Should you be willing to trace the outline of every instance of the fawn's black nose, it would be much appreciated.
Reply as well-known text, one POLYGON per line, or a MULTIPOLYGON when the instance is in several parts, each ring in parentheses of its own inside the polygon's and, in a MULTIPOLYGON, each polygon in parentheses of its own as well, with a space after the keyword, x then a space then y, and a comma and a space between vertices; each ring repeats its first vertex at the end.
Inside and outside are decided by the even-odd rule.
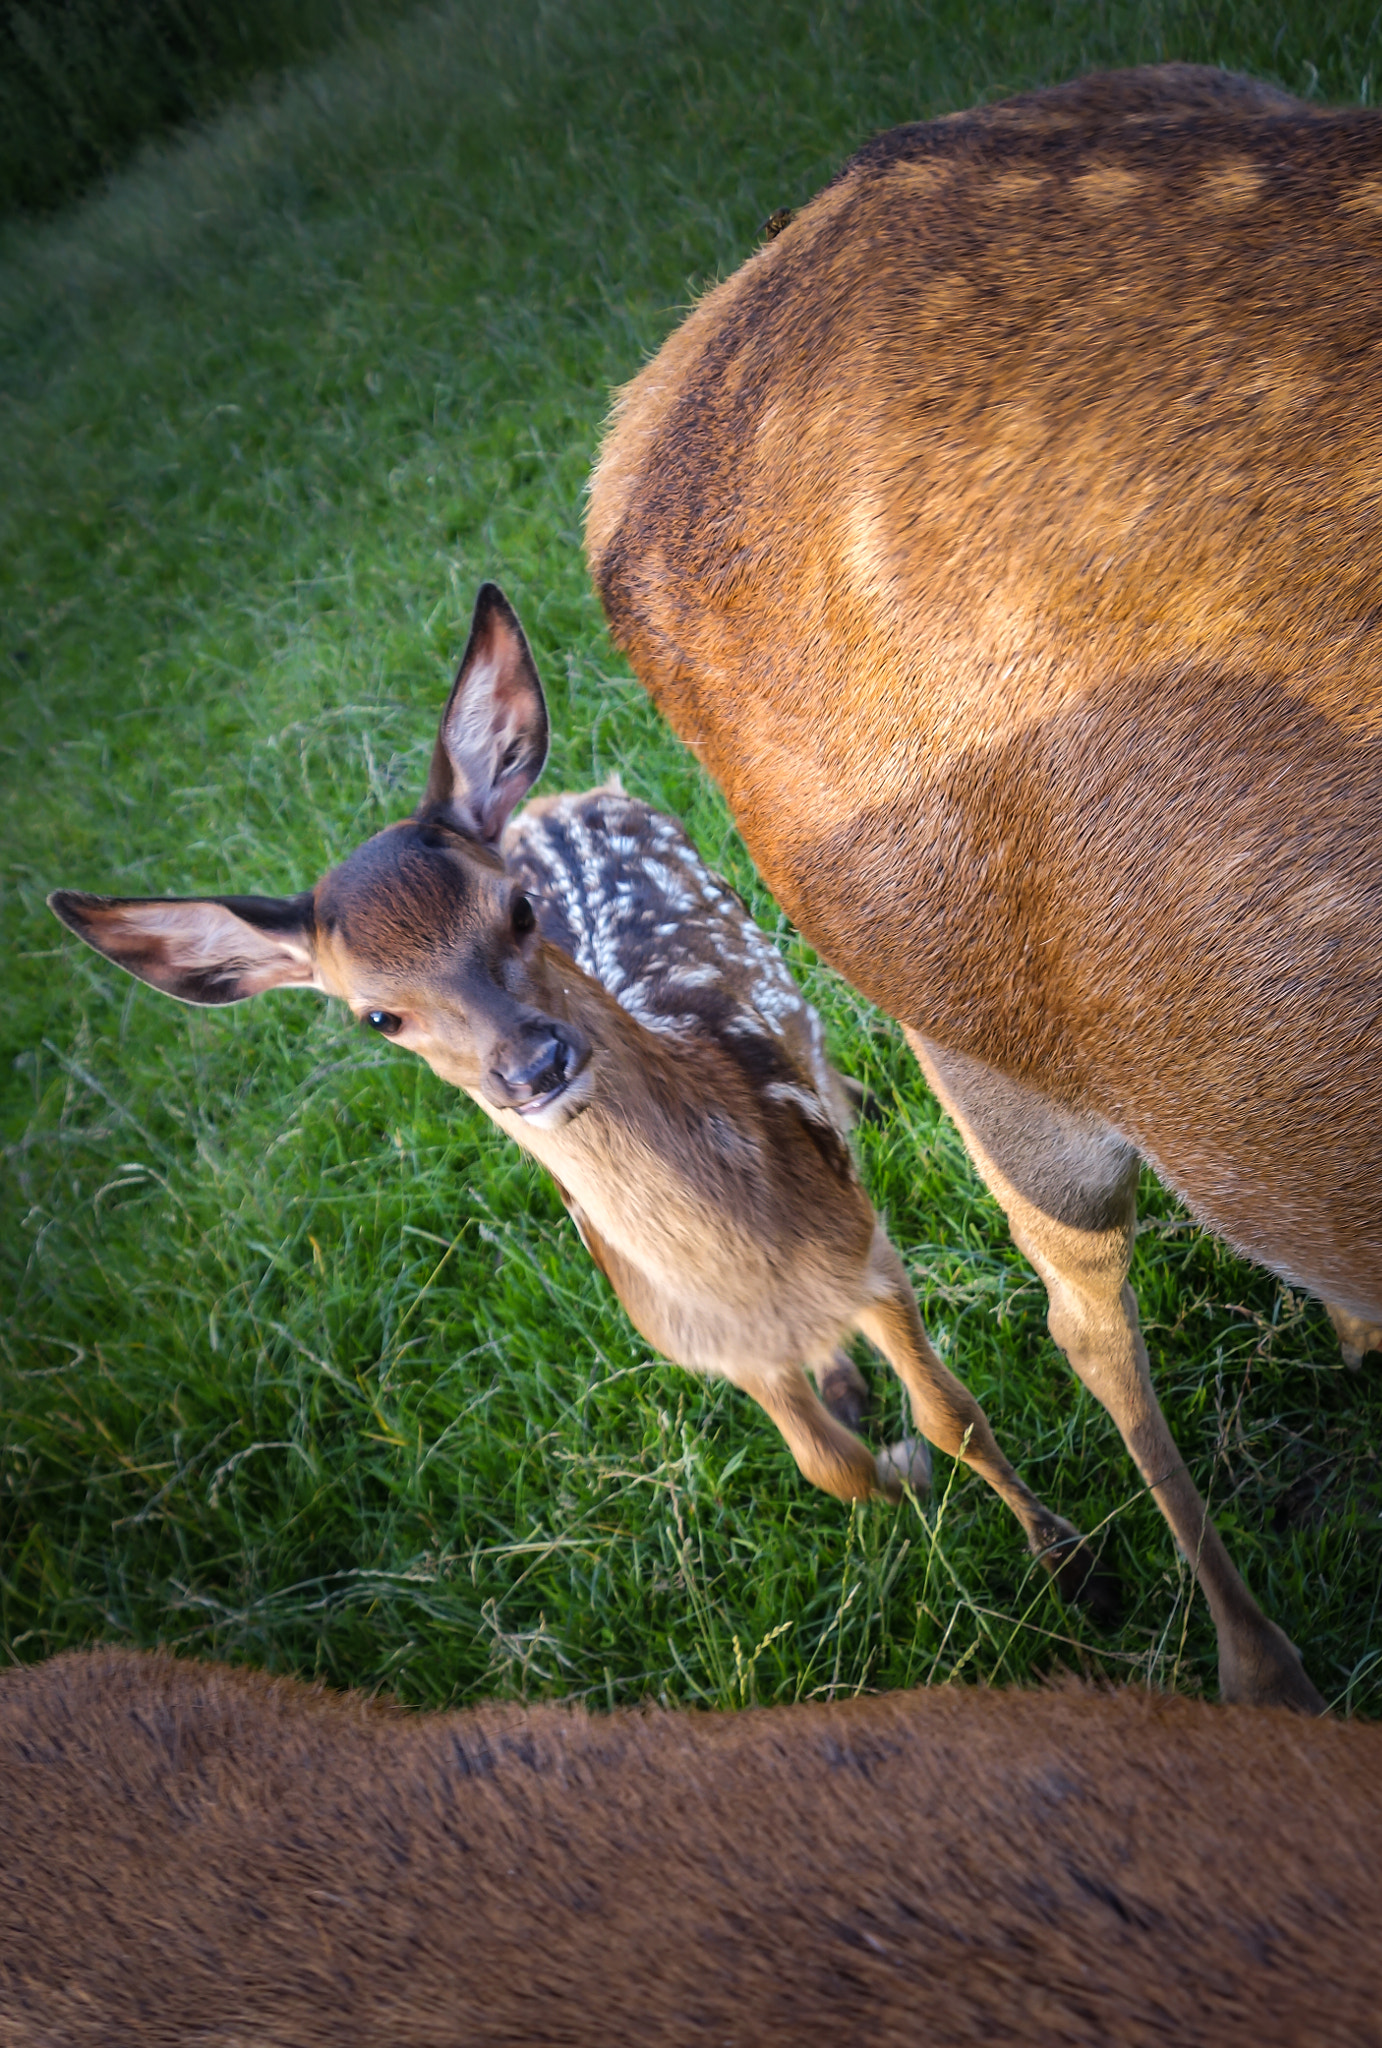
POLYGON ((482 1086, 486 1097, 498 1107, 520 1108, 549 1096, 561 1089, 583 1066, 587 1048, 570 1031, 548 1028, 522 1046, 513 1048, 512 1059, 491 1067, 482 1086))

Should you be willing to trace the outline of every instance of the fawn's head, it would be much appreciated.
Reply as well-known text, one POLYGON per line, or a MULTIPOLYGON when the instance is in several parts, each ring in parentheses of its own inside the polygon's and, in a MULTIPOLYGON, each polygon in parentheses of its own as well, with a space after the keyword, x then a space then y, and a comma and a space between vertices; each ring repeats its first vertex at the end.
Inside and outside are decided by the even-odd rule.
POLYGON ((519 621, 496 585, 481 587, 465 652, 441 720, 425 794, 414 816, 378 832, 310 890, 289 898, 120 899, 56 890, 49 907, 82 940, 145 982, 183 1001, 206 1006, 233 1003, 275 987, 306 986, 343 998, 363 1021, 423 1057, 446 1080, 543 1128, 565 1121, 589 1096, 591 1042, 575 1019, 581 976, 540 934, 533 905, 508 873, 496 849, 509 815, 540 775, 548 747, 548 719, 541 685, 519 621))

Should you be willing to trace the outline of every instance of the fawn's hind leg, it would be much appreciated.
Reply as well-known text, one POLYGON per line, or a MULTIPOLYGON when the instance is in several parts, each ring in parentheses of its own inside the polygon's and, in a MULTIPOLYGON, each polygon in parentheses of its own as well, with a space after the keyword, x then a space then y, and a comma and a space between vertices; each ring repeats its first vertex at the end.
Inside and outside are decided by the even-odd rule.
POLYGON ((902 1467, 892 1451, 876 1455, 824 1406, 800 1364, 787 1366, 736 1368, 727 1373, 734 1384, 752 1396, 776 1423, 801 1472, 811 1483, 842 1500, 863 1500, 881 1494, 894 1499, 900 1497, 903 1481, 914 1476, 902 1467))
POLYGON ((837 1420, 850 1430, 856 1430, 868 1406, 869 1390, 864 1376, 846 1351, 837 1346, 831 1353, 807 1362, 824 1405, 837 1420))
POLYGON ((968 1463, 1003 1499, 1024 1528, 1030 1550, 1049 1571, 1064 1599, 1081 1601, 1102 1620, 1115 1619, 1120 1601, 1116 1576, 1093 1563, 1076 1528, 1042 1504, 1000 1450, 982 1408, 972 1394, 940 1361, 926 1336, 909 1279, 896 1251, 879 1225, 870 1251, 869 1277, 874 1297, 856 1317, 858 1327, 885 1356, 907 1388, 918 1429, 941 1450, 968 1463))

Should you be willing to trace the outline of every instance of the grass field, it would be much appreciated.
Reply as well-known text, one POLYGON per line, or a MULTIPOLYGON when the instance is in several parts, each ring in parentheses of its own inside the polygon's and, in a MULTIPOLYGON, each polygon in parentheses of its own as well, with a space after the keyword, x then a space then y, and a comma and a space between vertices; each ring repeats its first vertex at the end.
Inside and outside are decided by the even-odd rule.
POLYGON ((365 23, 348 0, 144 0, 12 0, 0 10, 0 212, 55 209, 125 162, 142 141, 198 116, 204 118, 249 93, 269 87, 283 66, 316 56, 340 40, 347 26, 378 25, 400 16, 409 0, 360 0, 365 23))
MULTIPOLYGON (((1242 66, 1323 98, 1367 100, 1382 52, 1373 6, 847 5, 482 5, 434 4, 139 164, 70 213, 0 234, 4 766, 3 1352, 0 1356, 0 1655, 27 1660, 94 1639, 174 1646, 442 1702, 501 1692, 734 1703, 943 1679, 1027 1679, 1061 1666, 1213 1693, 1213 1649, 1205 1612, 1103 1414, 1078 1391, 1044 1328, 1044 1299, 891 1028, 800 944, 755 880, 719 797, 658 721, 608 644, 580 557, 581 493, 611 386, 633 373, 698 291, 747 255, 768 212, 803 200, 871 130, 1096 66, 1178 56, 1242 66), (804 1484, 772 1427, 743 1397, 647 1358, 539 1172, 428 1072, 305 992, 218 1014, 173 1006, 65 938, 42 905, 56 884, 131 894, 294 890, 416 798, 477 582, 500 580, 526 623, 551 700, 556 741, 545 787, 580 785, 617 767, 633 791, 680 813, 779 940, 826 1017, 833 1053, 887 1108, 860 1136, 866 1179, 912 1269, 934 1339, 987 1405, 1003 1443, 1044 1498, 1101 1535, 1128 1588, 1122 1629, 1102 1636, 1056 1603, 994 1498, 940 1458, 932 1505, 847 1510, 804 1484)), ((1134 1276, 1167 1416, 1251 1585, 1344 1710, 1382 1712, 1380 1386, 1342 1370, 1322 1312, 1206 1240, 1150 1181, 1134 1276)), ((900 1432, 901 1395, 876 1369, 876 1440, 900 1432)))

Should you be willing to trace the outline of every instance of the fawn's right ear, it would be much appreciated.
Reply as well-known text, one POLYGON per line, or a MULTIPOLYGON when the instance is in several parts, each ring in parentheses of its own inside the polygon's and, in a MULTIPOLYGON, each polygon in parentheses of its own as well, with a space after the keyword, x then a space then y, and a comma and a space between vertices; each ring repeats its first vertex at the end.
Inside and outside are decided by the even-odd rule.
POLYGON ((528 793, 542 771, 548 748, 548 717, 540 680, 518 618, 497 586, 487 581, 478 592, 468 642, 441 721, 424 798, 417 816, 434 815, 488 845, 496 843, 514 806, 528 793))
POLYGON ((197 1005, 227 1005, 279 986, 323 986, 316 971, 313 899, 311 891, 290 898, 234 897, 211 899, 117 899, 59 889, 48 897, 49 906, 64 925, 96 950, 148 984, 180 1000, 197 1005))

